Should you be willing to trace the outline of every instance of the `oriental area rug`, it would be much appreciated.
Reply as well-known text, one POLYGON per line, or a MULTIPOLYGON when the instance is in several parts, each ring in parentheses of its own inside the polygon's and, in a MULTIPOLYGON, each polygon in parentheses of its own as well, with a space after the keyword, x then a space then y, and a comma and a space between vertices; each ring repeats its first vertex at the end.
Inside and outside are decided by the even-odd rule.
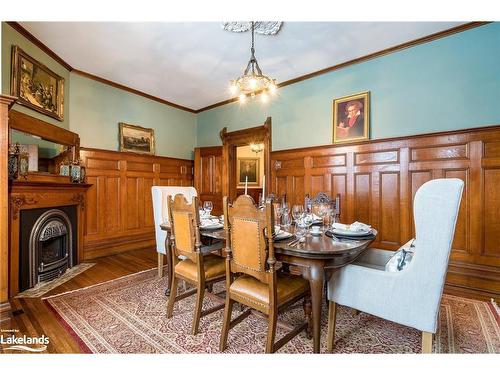
MULTIPOLYGON (((175 304, 174 315, 170 320, 166 318, 166 298, 164 294, 167 284, 166 277, 158 278, 156 268, 94 286, 50 297, 44 300, 62 324, 79 343, 83 351, 89 353, 220 353, 218 348, 223 315, 223 309, 201 318, 199 333, 195 336, 190 334, 194 308, 195 294, 175 304)), ((434 338, 433 352, 438 353, 500 353, 500 335, 498 309, 495 304, 452 296, 443 295, 439 318, 439 328, 434 338)), ((334 353, 421 353, 421 333, 415 329, 387 321, 365 313, 355 314, 351 308, 339 306, 337 317, 336 336, 334 353)), ((252 314, 230 330, 226 353, 264 353, 267 330, 267 320, 256 314, 252 314)), ((279 315, 276 340, 286 334, 290 328, 302 322, 304 318, 303 305, 299 303, 279 315)), ((278 351, 278 353, 312 353, 312 341, 302 332, 278 351)), ((326 353, 327 311, 325 306, 322 319, 321 353, 326 353)), ((204 309, 220 304, 223 299, 207 292, 204 303, 204 309)), ((214 286, 214 293, 223 292, 224 284, 220 283, 214 286)), ((240 313, 240 308, 235 304, 233 318, 240 313)))

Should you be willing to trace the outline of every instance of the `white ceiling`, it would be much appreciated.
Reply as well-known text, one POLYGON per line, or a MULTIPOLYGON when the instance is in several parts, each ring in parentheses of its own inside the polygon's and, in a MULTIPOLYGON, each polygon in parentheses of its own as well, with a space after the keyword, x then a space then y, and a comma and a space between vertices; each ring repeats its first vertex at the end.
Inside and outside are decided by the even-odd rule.
MULTIPOLYGON (((160 98, 193 109, 198 109, 230 98, 229 81, 241 74, 249 59, 250 33, 233 33, 222 30, 221 23, 211 22, 180 23, 92 22, 21 22, 20 24, 74 68, 121 84, 160 98)), ((271 36, 256 34, 256 56, 264 73, 277 79, 278 83, 424 36, 456 26, 458 22, 285 22, 277 35, 271 36)))

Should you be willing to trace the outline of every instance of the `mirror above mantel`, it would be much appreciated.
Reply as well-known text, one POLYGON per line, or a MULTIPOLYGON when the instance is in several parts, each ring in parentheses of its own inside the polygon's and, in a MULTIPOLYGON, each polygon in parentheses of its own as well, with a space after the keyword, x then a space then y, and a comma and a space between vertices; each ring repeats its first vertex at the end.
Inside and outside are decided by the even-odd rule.
POLYGON ((69 176, 59 176, 59 167, 61 163, 69 163, 79 159, 80 140, 78 134, 72 132, 68 130, 35 118, 20 112, 12 110, 9 114, 9 143, 14 144, 18 143, 21 152, 29 154, 29 172, 27 178, 28 181, 36 181, 69 182, 69 176))

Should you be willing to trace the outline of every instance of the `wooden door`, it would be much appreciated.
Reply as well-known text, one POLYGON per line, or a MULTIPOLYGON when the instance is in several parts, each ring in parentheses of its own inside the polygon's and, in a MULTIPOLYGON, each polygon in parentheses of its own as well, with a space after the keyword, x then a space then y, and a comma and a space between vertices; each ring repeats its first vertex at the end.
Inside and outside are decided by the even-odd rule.
POLYGON ((197 191, 201 204, 205 201, 213 201, 213 209, 212 213, 215 215, 222 215, 222 146, 215 146, 213 147, 207 147, 195 148, 194 177, 194 185, 197 191))

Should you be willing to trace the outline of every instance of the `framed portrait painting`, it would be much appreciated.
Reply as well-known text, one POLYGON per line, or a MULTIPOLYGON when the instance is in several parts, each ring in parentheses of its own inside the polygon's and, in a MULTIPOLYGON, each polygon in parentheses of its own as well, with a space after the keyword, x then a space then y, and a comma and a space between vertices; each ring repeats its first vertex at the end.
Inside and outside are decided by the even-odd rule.
POLYGON ((17 103, 54 118, 60 121, 64 120, 64 79, 52 71, 44 65, 28 55, 20 48, 14 45, 12 48, 12 62, 11 95, 18 97, 17 103))
POLYGON ((139 126, 123 123, 119 123, 120 151, 123 152, 131 152, 143 154, 155 155, 155 145, 154 130, 149 128, 144 128, 139 126))
POLYGON ((248 181, 248 186, 259 186, 259 164, 260 158, 254 158, 240 157, 237 161, 237 167, 238 185, 244 185, 246 180, 248 181))
POLYGON ((333 100, 333 143, 339 143, 365 140, 369 140, 369 121, 370 115, 369 92, 366 92, 344 97, 333 100))

